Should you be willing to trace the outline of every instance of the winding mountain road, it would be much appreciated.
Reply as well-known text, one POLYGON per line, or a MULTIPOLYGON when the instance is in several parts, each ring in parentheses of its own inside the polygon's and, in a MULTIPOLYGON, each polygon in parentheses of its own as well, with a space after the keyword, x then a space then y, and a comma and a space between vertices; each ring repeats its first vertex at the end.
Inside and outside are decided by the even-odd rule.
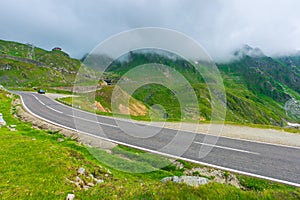
POLYGON ((203 164, 225 170, 275 181, 295 186, 300 187, 300 148, 262 143, 221 137, 217 138, 203 134, 184 131, 178 133, 177 130, 162 128, 139 124, 134 126, 128 121, 114 118, 101 116, 71 108, 55 101, 44 95, 27 92, 16 92, 21 96, 24 106, 29 112, 38 117, 51 123, 96 137, 105 139, 116 143, 125 145, 156 153, 186 160, 201 164, 203 164), (135 126, 139 126, 144 132, 147 137, 136 134, 135 126), (205 156, 199 156, 199 152, 206 152, 210 152, 205 156), (208 142, 217 140, 216 144, 208 142))

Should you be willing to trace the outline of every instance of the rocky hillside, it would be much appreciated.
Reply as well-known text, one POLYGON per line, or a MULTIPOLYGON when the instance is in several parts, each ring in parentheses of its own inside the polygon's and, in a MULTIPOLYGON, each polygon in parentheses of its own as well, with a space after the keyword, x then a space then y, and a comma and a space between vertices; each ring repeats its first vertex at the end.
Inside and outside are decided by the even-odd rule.
MULTIPOLYGON (((55 48, 51 51, 47 51, 29 44, 23 44, 0 40, 0 83, 5 86, 10 87, 20 87, 51 86, 65 86, 72 85, 79 69, 81 65, 80 61, 69 57, 67 53, 63 52, 60 48, 55 48)), ((88 80, 89 78, 93 78, 93 71, 86 68, 84 68, 78 78, 81 80, 88 80)))
MULTIPOLYGON (((283 57, 275 58, 268 57, 261 54, 261 56, 252 56, 248 54, 244 54, 238 61, 235 61, 228 64, 219 64, 219 68, 226 74, 232 76, 240 77, 245 85, 253 92, 257 94, 262 94, 266 95, 279 102, 283 103, 290 99, 292 95, 287 92, 288 88, 300 93, 300 56, 283 57)), ((251 49, 250 52, 255 50, 251 49)))

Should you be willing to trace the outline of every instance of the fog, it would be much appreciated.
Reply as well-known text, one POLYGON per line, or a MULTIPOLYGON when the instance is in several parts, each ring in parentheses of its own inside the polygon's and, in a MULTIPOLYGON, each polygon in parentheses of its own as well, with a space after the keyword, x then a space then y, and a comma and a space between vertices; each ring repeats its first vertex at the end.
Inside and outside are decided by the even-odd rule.
POLYGON ((0 39, 31 43, 46 49, 50 49, 55 46, 60 46, 73 57, 80 58, 85 54, 89 52, 101 42, 115 34, 135 28, 148 27, 159 27, 171 29, 181 32, 191 37, 204 47, 211 57, 217 61, 228 60, 234 50, 245 44, 260 48, 267 55, 286 54, 300 49, 300 0, 278 0, 274 1, 268 0, 197 0, 180 0, 124 0, 120 1, 104 0, 75 1, 69 0, 62 1, 56 0, 26 0, 2 0, 0 8, 0 39))

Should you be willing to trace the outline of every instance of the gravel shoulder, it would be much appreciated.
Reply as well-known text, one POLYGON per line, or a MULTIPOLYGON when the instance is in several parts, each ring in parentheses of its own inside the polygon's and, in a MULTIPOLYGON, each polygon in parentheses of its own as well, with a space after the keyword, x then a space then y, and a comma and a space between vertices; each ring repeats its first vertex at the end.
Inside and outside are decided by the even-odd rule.
POLYGON ((238 139, 250 140, 251 141, 262 142, 274 144, 292 146, 296 147, 300 147, 300 134, 287 132, 273 129, 267 129, 255 128, 244 126, 231 125, 213 124, 212 125, 208 124, 198 124, 198 125, 190 123, 178 123, 168 122, 164 123, 158 122, 154 122, 152 125, 161 127, 162 125, 166 128, 174 129, 178 130, 193 131, 200 133, 226 137, 238 139), (214 133, 210 130, 222 130, 218 133, 214 133))

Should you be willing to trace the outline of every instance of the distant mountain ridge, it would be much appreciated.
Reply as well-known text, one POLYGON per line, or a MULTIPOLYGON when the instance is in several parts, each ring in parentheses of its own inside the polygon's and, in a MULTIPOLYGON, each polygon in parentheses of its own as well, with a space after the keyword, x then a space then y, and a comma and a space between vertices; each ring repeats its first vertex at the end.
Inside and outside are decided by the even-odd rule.
MULTIPOLYGON (((192 64, 177 56, 165 52, 153 51, 149 52, 145 51, 134 51, 130 52, 123 58, 113 61, 108 57, 101 55, 99 60, 98 55, 88 55, 90 63, 86 63, 88 68, 79 60, 71 58, 64 52, 58 49, 47 51, 40 48, 29 45, 0 40, 0 84, 9 87, 23 87, 30 88, 38 86, 47 87, 72 86, 76 77, 80 79, 86 86, 92 78, 93 83, 100 78, 107 80, 112 85, 106 88, 103 84, 96 93, 96 100, 103 106, 103 110, 111 110, 109 100, 115 83, 128 71, 139 65, 151 63, 157 63, 168 66, 175 69, 186 78, 194 89, 199 101, 200 116, 194 115, 195 111, 189 108, 185 108, 191 116, 182 116, 191 118, 194 120, 209 121, 211 112, 210 95, 204 80, 202 76, 195 69, 192 64), (105 77, 95 76, 94 70, 89 67, 96 69, 101 63, 101 59, 105 59, 112 62, 104 76, 105 77), (81 68, 80 74, 76 73, 81 68)), ((290 122, 299 122, 288 115, 285 109, 285 103, 292 99, 300 101, 300 54, 294 54, 287 56, 283 56, 272 58, 267 56, 259 49, 246 45, 233 53, 236 59, 228 63, 217 63, 223 79, 227 98, 227 110, 226 121, 242 124, 265 124, 281 126, 290 122)), ((163 106, 167 114, 168 118, 175 120, 181 119, 180 106, 173 92, 162 86, 152 84, 141 87, 133 93, 133 98, 145 105, 149 109, 153 106, 159 104, 163 106)), ((184 88, 178 88, 184 93, 186 92, 184 88)), ((162 72, 167 74, 167 70, 162 72)))
MULTIPOLYGON (((246 45, 233 53, 238 58, 231 62, 224 64, 216 63, 223 77, 226 90, 227 100, 227 115, 226 120, 241 123, 256 123, 263 124, 282 125, 291 119, 286 114, 284 107, 285 102, 293 98, 300 100, 299 92, 300 86, 300 57, 293 55, 284 57, 272 58, 267 56, 259 49, 246 45)), ((137 66, 149 63, 159 63, 174 68, 182 74, 191 84, 198 93, 199 104, 202 115, 201 117, 209 121, 209 116, 211 111, 210 104, 206 99, 210 98, 208 90, 202 77, 196 71, 191 64, 180 58, 170 59, 165 54, 149 52, 141 52, 135 51, 126 55, 127 59, 120 59, 120 61, 115 61, 109 66, 108 71, 112 73, 119 74, 119 78, 128 71, 137 66)), ((133 94, 134 98, 143 102, 149 106, 164 102, 164 106, 171 105, 172 109, 167 110, 172 118, 180 118, 180 112, 174 109, 178 104, 171 93, 167 89, 160 86, 149 85, 141 88, 133 94)), ((114 77, 114 81, 117 82, 118 78, 114 77)))
POLYGON ((248 45, 243 45, 242 47, 234 52, 233 55, 239 58, 241 58, 247 56, 257 58, 261 57, 265 57, 265 54, 258 48, 253 48, 248 45))

